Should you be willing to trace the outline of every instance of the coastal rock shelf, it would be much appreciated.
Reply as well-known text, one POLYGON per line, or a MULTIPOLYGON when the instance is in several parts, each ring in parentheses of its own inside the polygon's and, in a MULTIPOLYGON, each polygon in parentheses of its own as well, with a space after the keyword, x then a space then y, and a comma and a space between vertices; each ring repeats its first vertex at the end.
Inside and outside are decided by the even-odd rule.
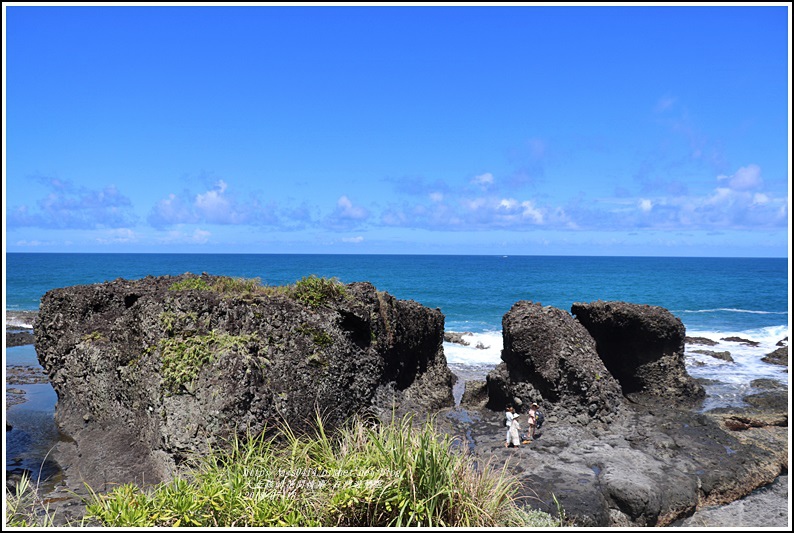
POLYGON ((503 316, 503 360, 481 381, 467 381, 460 407, 454 406, 452 375, 444 355, 444 317, 440 310, 397 299, 367 283, 344 284, 310 277, 288 287, 266 287, 230 277, 184 274, 50 290, 43 298, 34 329, 36 352, 58 396, 56 421, 71 441, 62 442, 54 454, 73 486, 86 482, 99 491, 127 482, 148 484, 171 478, 179 464, 236 434, 257 433, 285 420, 295 427, 310 423, 317 408, 330 426, 360 412, 386 418, 408 412, 432 417, 442 430, 461 437, 483 464, 502 465, 522 482, 525 504, 555 514, 558 502, 575 526, 666 526, 686 518, 702 508, 732 502, 773 481, 788 469, 788 416, 786 388, 771 387, 746 399, 748 407, 698 412, 705 391, 684 367, 684 343, 689 341, 682 323, 664 308, 620 302, 575 303, 570 312, 520 300, 503 316), (523 416, 531 402, 538 402, 548 417, 535 441, 519 448, 505 448, 504 406, 511 402, 523 416))

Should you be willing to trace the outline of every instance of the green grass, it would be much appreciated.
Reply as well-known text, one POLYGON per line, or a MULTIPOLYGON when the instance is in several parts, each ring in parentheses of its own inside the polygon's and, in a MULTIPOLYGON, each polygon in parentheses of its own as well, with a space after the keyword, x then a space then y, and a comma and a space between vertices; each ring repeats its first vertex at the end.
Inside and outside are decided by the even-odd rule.
POLYGON ((188 277, 176 282, 169 286, 169 291, 197 290, 204 291, 211 291, 226 296, 249 298, 260 296, 284 295, 311 307, 318 307, 327 303, 335 301, 346 296, 345 286, 335 278, 323 278, 312 274, 302 278, 292 285, 284 286, 264 286, 259 278, 236 278, 225 276, 216 277, 209 281, 197 276, 188 277))
POLYGON ((5 525, 9 527, 53 527, 53 516, 46 503, 42 502, 35 487, 31 485, 30 476, 25 473, 13 488, 6 487, 6 518, 5 525))
POLYGON ((295 299, 311 307, 318 307, 330 301, 335 301, 346 296, 345 286, 335 278, 324 278, 312 275, 299 279, 291 288, 291 296, 295 299))
POLYGON ((227 451, 216 450, 169 483, 161 484, 145 491, 133 485, 125 485, 103 495, 95 494, 87 509, 87 517, 110 527, 196 526, 217 527, 260 527, 275 526, 332 527, 433 526, 478 527, 507 526, 539 527, 560 526, 559 521, 544 513, 524 510, 515 501, 519 483, 501 470, 477 469, 473 459, 450 436, 437 433, 431 421, 418 425, 409 417, 385 425, 358 420, 332 434, 328 432, 318 416, 311 431, 301 433, 284 425, 271 439, 261 436, 231 442, 227 451))
POLYGON ((172 291, 195 290, 212 290, 211 285, 201 278, 197 277, 188 277, 170 285, 168 290, 172 291))

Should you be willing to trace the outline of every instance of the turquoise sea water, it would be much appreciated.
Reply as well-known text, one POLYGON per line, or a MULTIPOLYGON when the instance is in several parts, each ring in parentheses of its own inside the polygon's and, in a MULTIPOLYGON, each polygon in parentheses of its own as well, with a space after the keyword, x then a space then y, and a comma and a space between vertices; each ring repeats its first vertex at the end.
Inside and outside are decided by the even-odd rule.
MULTIPOLYGON (((268 285, 290 284, 307 275, 339 278, 341 282, 367 281, 398 298, 413 300, 444 312, 447 331, 471 332, 470 346, 444 343, 445 354, 451 369, 462 378, 455 392, 459 401, 463 380, 481 378, 501 360, 501 318, 518 300, 528 300, 570 311, 573 302, 616 300, 664 307, 682 320, 689 336, 707 337, 720 343, 714 347, 687 346, 686 360, 689 374, 710 380, 703 409, 741 404, 743 396, 753 391, 752 381, 761 377, 789 383, 785 368, 760 361, 789 335, 788 286, 788 259, 665 258, 502 256, 466 256, 158 254, 26 254, 6 254, 6 305, 9 323, 30 327, 15 316, 15 312, 37 310, 42 296, 51 289, 78 284, 94 284, 119 278, 138 279, 150 275, 178 275, 186 272, 256 278, 268 285), (691 351, 695 348, 731 352, 733 364, 691 351), (757 348, 720 340, 732 335, 759 342, 757 348)), ((8 420, 17 427, 6 435, 6 467, 41 464, 44 453, 58 436, 52 418, 56 396, 49 385, 29 386, 30 402, 8 408, 8 420)), ((35 364, 35 350, 32 346, 6 349, 6 364, 35 364)))

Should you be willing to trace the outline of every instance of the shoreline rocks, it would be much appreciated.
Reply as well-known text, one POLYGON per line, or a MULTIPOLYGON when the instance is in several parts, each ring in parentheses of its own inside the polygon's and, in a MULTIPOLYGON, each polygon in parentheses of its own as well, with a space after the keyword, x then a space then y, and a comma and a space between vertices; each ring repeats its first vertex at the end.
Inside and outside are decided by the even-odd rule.
POLYGON ((771 352, 760 359, 764 362, 781 366, 788 366, 789 362, 788 347, 780 347, 771 352))
POLYGON ((621 386, 624 395, 630 398, 635 394, 644 394, 677 402, 691 403, 705 398, 704 388, 687 374, 684 361, 685 327, 681 321, 667 310, 657 306, 640 305, 623 302, 608 302, 598 301, 590 304, 574 303, 570 311, 592 336, 596 343, 598 355, 621 386))
MULTIPOLYGON (((632 404, 607 426, 585 426, 566 420, 547 421, 532 443, 516 448, 504 448, 503 413, 475 407, 459 407, 442 410, 439 423, 447 432, 465 436, 473 454, 482 462, 498 469, 504 467, 521 481, 528 506, 556 515, 558 501, 573 524, 580 527, 650 526, 668 526, 695 515, 699 510, 725 505, 749 495, 756 489, 768 486, 788 469, 786 391, 776 391, 778 409, 769 406, 712 413, 700 413, 691 409, 660 404, 632 404), (746 427, 737 428, 730 420, 748 420, 746 427)), ((525 416, 519 418, 525 428, 525 416)))
POLYGON ((74 442, 59 445, 56 455, 63 466, 100 490, 109 483, 154 483, 171 478, 177 466, 192 455, 222 444, 232 436, 260 432, 284 420, 295 426, 310 423, 319 409, 329 427, 367 409, 376 414, 441 408, 453 405, 452 376, 442 350, 444 318, 441 312, 379 292, 369 282, 337 287, 316 306, 279 291, 265 294, 214 289, 233 282, 207 274, 125 280, 53 290, 44 295, 35 329, 37 355, 58 395, 56 422, 74 442))
POLYGON ((346 285, 349 296, 317 307, 300 304, 285 296, 227 295, 169 288, 188 278, 213 284, 216 276, 157 278, 60 289, 47 294, 35 332, 37 352, 59 397, 56 419, 76 442, 63 443, 56 452, 71 488, 93 479, 100 491, 121 480, 150 484, 169 477, 182 459, 201 448, 199 440, 227 435, 277 415, 298 418, 309 397, 335 407, 339 416, 363 408, 384 414, 395 401, 399 410, 435 416, 440 429, 465 440, 482 463, 504 467, 521 482, 526 505, 555 514, 557 500, 576 526, 677 526, 705 511, 734 502, 788 474, 788 396, 785 385, 753 383, 764 391, 747 398, 747 408, 698 412, 703 389, 683 368, 683 345, 692 341, 666 310, 620 302, 575 303, 571 313, 532 302, 518 302, 503 318, 504 360, 481 381, 465 381, 460 408, 450 401, 453 379, 443 355, 443 315, 413 302, 399 301, 366 283, 346 285), (505 450, 502 407, 512 401, 523 414, 531 401, 539 401, 548 418, 532 444, 505 450), (197 340, 211 347, 211 356, 190 379, 174 383, 163 376, 173 346, 195 347, 197 340), (277 384, 264 378, 271 371, 277 384))
POLYGON ((519 302, 503 317, 503 362, 487 375, 488 403, 482 409, 474 392, 466 397, 457 413, 447 410, 448 431, 463 433, 482 462, 494 460, 522 481, 530 505, 553 515, 558 501, 576 526, 666 526, 692 515, 700 508, 732 502, 769 483, 788 470, 788 433, 787 392, 774 388, 747 399, 750 408, 701 413, 697 410, 706 393, 700 383, 689 376, 684 365, 685 330, 682 323, 665 309, 622 302, 574 303, 570 314, 532 302, 519 302), (548 419, 533 442, 517 449, 504 449, 503 407, 512 402, 522 414, 532 400, 540 404, 548 419))
POLYGON ((544 408, 551 421, 564 418, 585 425, 593 423, 609 424, 622 405, 623 401, 619 384, 607 370, 597 353, 595 343, 584 327, 566 312, 553 307, 525 301, 515 303, 503 319, 504 346, 501 363, 487 376, 489 402, 487 407, 501 412, 507 404, 514 404, 524 412, 532 402, 537 402, 544 408))

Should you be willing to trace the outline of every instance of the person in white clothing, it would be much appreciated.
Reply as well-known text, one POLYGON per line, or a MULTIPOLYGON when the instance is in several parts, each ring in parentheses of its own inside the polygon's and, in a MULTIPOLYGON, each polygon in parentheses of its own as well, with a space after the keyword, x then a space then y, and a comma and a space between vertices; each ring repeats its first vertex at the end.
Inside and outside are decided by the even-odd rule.
POLYGON ((506 409, 505 416, 507 429, 505 447, 515 446, 516 447, 520 446, 520 440, 519 433, 520 427, 517 414, 512 406, 508 406, 506 409))

